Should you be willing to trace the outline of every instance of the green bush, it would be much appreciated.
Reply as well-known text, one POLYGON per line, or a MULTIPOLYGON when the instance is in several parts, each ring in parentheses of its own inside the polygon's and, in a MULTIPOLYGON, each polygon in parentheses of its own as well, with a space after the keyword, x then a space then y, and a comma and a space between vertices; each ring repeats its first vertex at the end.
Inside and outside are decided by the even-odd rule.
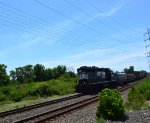
POLYGON ((6 101, 7 99, 7 98, 4 94, 0 92, 0 102, 6 101))
POLYGON ((7 86, 1 88, 1 92, 7 96, 9 96, 11 91, 11 88, 7 86))
POLYGON ((23 96, 21 92, 17 91, 13 91, 11 94, 11 100, 15 102, 17 102, 21 101, 23 96))
POLYGON ((56 95, 63 95, 76 92, 75 91, 75 78, 71 78, 60 77, 60 78, 55 80, 55 79, 49 81, 43 82, 36 82, 28 83, 20 85, 14 85, 4 86, 0 86, 0 102, 11 101, 17 102, 23 100, 37 98, 42 97, 46 97, 56 95))
POLYGON ((45 83, 40 83, 37 89, 36 88, 36 93, 40 95, 41 96, 51 96, 50 88, 47 83, 43 82, 45 83))
POLYGON ((106 122, 102 117, 98 119, 97 118, 97 123, 106 123, 106 122))
POLYGON ((73 80, 69 79, 71 80, 68 79, 66 83, 66 81, 61 79, 62 80, 55 80, 51 82, 48 83, 50 88, 51 88, 51 91, 52 95, 62 95, 72 93, 76 92, 75 91, 75 82, 74 84, 73 80))
POLYGON ((22 87, 22 92, 26 93, 25 94, 25 98, 26 97, 38 96, 37 91, 36 93, 37 88, 35 84, 33 83, 29 84, 25 84, 23 88, 22 87))
POLYGON ((97 117, 100 118, 100 117, 112 119, 117 119, 122 117, 123 115, 124 117, 124 112, 125 112, 123 104, 123 99, 121 95, 118 90, 114 90, 108 89, 107 88, 103 90, 102 91, 99 95, 99 99, 100 99, 99 105, 97 111, 97 117))

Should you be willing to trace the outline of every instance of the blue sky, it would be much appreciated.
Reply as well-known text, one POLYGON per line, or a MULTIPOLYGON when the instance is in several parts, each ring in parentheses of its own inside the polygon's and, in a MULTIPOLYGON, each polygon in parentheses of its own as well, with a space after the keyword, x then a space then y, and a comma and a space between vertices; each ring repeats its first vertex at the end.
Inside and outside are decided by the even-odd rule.
POLYGON ((65 65, 68 67, 73 67, 75 71, 79 66, 89 66, 108 67, 115 71, 122 71, 125 67, 134 66, 136 70, 148 70, 147 58, 145 54, 146 50, 144 40, 148 37, 144 37, 143 34, 150 25, 150 18, 149 14, 150 10, 150 0, 77 0, 0 0, 0 63, 6 64, 8 66, 7 70, 9 71, 17 67, 29 64, 35 65, 35 64, 39 63, 51 68, 60 65, 65 65))

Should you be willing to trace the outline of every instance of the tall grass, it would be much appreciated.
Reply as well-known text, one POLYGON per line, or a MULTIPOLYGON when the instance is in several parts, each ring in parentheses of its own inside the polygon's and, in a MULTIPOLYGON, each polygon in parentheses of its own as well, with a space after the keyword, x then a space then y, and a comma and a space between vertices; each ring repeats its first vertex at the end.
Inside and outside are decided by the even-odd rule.
POLYGON ((128 100, 125 105, 127 106, 125 107, 129 110, 134 110, 141 109, 149 107, 148 103, 147 105, 146 102, 148 100, 150 100, 150 78, 145 78, 147 79, 143 80, 143 82, 136 86, 132 88, 131 89, 128 94, 128 100))
POLYGON ((75 91, 75 78, 66 78, 62 77, 56 80, 52 80, 44 82, 35 82, 28 84, 17 85, 1 86, 0 89, 0 102, 1 104, 6 101, 12 101, 17 102, 23 100, 35 98, 42 97, 47 97, 57 95, 63 95, 76 92, 75 91))

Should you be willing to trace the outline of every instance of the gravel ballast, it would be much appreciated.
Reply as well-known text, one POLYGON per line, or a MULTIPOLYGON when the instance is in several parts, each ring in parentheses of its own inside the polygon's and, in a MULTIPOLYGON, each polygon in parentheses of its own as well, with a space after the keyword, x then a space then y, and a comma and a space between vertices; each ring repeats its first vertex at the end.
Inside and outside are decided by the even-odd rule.
MULTIPOLYGON (((63 115, 54 119, 50 121, 47 122, 50 123, 96 123, 96 112, 98 104, 98 102, 96 103, 90 104, 90 105, 78 110, 74 111, 71 112, 71 113, 63 115)), ((110 123, 150 123, 150 109, 145 109, 147 110, 140 110, 131 112, 127 112, 125 118, 119 121, 120 120, 116 121, 111 121, 109 120, 105 122, 110 123)), ((130 89, 128 89, 122 92, 121 93, 124 99, 125 102, 127 100, 127 96, 130 89)))
MULTIPOLYGON (((96 123, 96 112, 98 103, 93 103, 95 104, 92 104, 86 107, 81 110, 76 111, 72 112, 69 114, 63 115, 52 120, 46 123, 96 123)), ((117 121, 111 121, 109 120, 105 122, 110 123, 150 123, 150 109, 145 109, 147 110, 140 110, 132 112, 129 112, 125 115, 127 115, 127 117, 121 120, 117 121)))
POLYGON ((147 109, 143 110, 139 110, 132 112, 128 112, 126 115, 128 116, 124 119, 119 121, 106 121, 109 123, 150 123, 150 109, 147 109))
POLYGON ((81 109, 73 111, 68 114, 63 115, 52 120, 47 122, 48 123, 96 123, 96 113, 98 102, 91 104, 81 109))

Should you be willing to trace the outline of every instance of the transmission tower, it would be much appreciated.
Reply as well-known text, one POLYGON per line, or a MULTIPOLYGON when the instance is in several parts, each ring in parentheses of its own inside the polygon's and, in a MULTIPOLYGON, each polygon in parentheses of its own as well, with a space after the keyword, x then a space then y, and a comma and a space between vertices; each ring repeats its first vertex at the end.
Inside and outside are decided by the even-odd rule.
POLYGON ((145 41, 146 52, 147 53, 145 53, 148 60, 148 67, 150 72, 150 28, 147 28, 147 32, 145 33, 144 34, 145 38, 144 43, 145 41))

